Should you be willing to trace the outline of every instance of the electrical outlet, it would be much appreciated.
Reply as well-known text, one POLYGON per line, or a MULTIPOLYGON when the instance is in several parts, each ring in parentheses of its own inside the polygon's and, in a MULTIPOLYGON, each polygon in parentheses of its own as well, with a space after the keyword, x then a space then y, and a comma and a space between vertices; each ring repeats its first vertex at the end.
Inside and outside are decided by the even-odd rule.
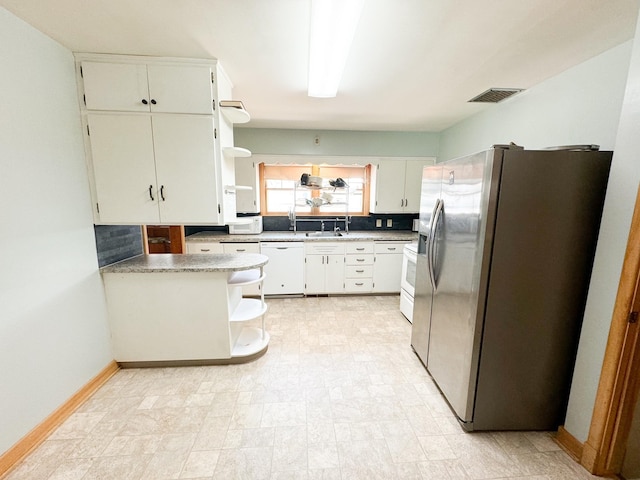
POLYGON ((382 226, 382 219, 376 219, 376 228, 381 228, 382 226))
POLYGON ((387 228, 391 228, 393 224, 393 223, 392 219, 387 219, 386 222, 386 226, 387 228))

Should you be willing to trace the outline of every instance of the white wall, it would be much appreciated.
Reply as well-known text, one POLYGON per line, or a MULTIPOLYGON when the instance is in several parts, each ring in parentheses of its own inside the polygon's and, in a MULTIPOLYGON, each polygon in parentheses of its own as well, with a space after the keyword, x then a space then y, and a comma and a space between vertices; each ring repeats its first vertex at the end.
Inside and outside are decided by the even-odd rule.
POLYGON ((627 241, 637 192, 640 181, 640 162, 638 158, 640 147, 640 66, 640 31, 637 27, 620 121, 614 149, 614 154, 588 298, 566 421, 564 427, 580 441, 587 439, 605 349, 627 241))
POLYGON ((492 144, 507 144, 512 141, 529 149, 542 148, 556 145, 597 144, 606 149, 613 149, 623 97, 632 42, 629 41, 560 74, 532 88, 488 108, 482 112, 442 132, 437 161, 442 161, 489 148, 492 144))
POLYGON ((73 59, 70 52, 20 20, 4 9, 0 9, 0 153, 0 344, 0 455, 8 449, 83 386, 112 360, 103 290, 98 272, 79 112, 75 90, 73 59))

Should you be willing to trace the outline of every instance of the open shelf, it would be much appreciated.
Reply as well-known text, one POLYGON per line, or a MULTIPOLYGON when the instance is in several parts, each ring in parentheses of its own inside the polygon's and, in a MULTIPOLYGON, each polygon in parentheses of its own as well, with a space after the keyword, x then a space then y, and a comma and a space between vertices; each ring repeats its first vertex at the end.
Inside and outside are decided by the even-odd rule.
POLYGON ((260 299, 246 298, 242 298, 233 312, 229 320, 231 322, 243 322, 252 320, 258 318, 266 313, 267 309, 267 304, 260 299))
POLYGON ((251 269, 253 270, 238 271, 233 273, 228 280, 228 285, 241 286, 250 285, 258 283, 263 281, 266 276, 263 272, 262 276, 259 269, 251 269))
POLYGON ((243 357, 253 355, 267 348, 270 338, 268 332, 256 327, 244 327, 236 340, 231 353, 232 357, 243 357))
POLYGON ((234 124, 239 124, 246 123, 250 121, 250 115, 244 108, 236 107, 224 106, 220 106, 220 109, 225 118, 230 122, 234 124))
POLYGON ((222 147, 223 154, 230 157, 241 158, 247 158, 252 156, 252 152, 247 149, 239 147, 222 147))

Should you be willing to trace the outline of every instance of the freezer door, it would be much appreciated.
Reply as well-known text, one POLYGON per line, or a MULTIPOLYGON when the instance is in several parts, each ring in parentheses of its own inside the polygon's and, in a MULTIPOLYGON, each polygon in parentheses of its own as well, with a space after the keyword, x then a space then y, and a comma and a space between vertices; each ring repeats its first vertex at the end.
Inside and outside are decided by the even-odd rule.
POLYGON ((429 267, 430 263, 427 255, 431 239, 431 224, 436 205, 440 200, 443 166, 433 165, 424 168, 421 188, 420 219, 418 249, 416 264, 416 276, 414 298, 411 344, 414 350, 422 362, 426 365, 429 346, 429 339, 431 308, 433 289, 429 267))
POLYGON ((497 184, 502 155, 499 149, 444 163, 441 199, 441 207, 433 224, 433 244, 431 255, 435 285, 433 297, 427 368, 461 421, 468 422, 472 420, 474 399, 487 279, 488 266, 497 196, 497 184))

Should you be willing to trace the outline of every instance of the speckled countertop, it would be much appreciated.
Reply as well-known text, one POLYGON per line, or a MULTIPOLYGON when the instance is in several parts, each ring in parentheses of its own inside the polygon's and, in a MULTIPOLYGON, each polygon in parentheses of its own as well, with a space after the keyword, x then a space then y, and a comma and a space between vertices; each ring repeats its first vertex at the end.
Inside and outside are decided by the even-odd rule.
POLYGON ((141 255, 101 268, 101 273, 157 273, 180 272, 229 272, 247 270, 258 268, 268 263, 268 257, 261 254, 156 254, 152 255, 141 255))
POLYGON ((406 230, 388 230, 386 231, 351 231, 347 233, 341 232, 343 236, 324 236, 320 237, 310 236, 306 236, 306 232, 278 231, 268 231, 260 234, 236 235, 214 232, 200 232, 186 237, 186 242, 270 242, 304 241, 306 242, 331 241, 417 241, 417 232, 406 230))

